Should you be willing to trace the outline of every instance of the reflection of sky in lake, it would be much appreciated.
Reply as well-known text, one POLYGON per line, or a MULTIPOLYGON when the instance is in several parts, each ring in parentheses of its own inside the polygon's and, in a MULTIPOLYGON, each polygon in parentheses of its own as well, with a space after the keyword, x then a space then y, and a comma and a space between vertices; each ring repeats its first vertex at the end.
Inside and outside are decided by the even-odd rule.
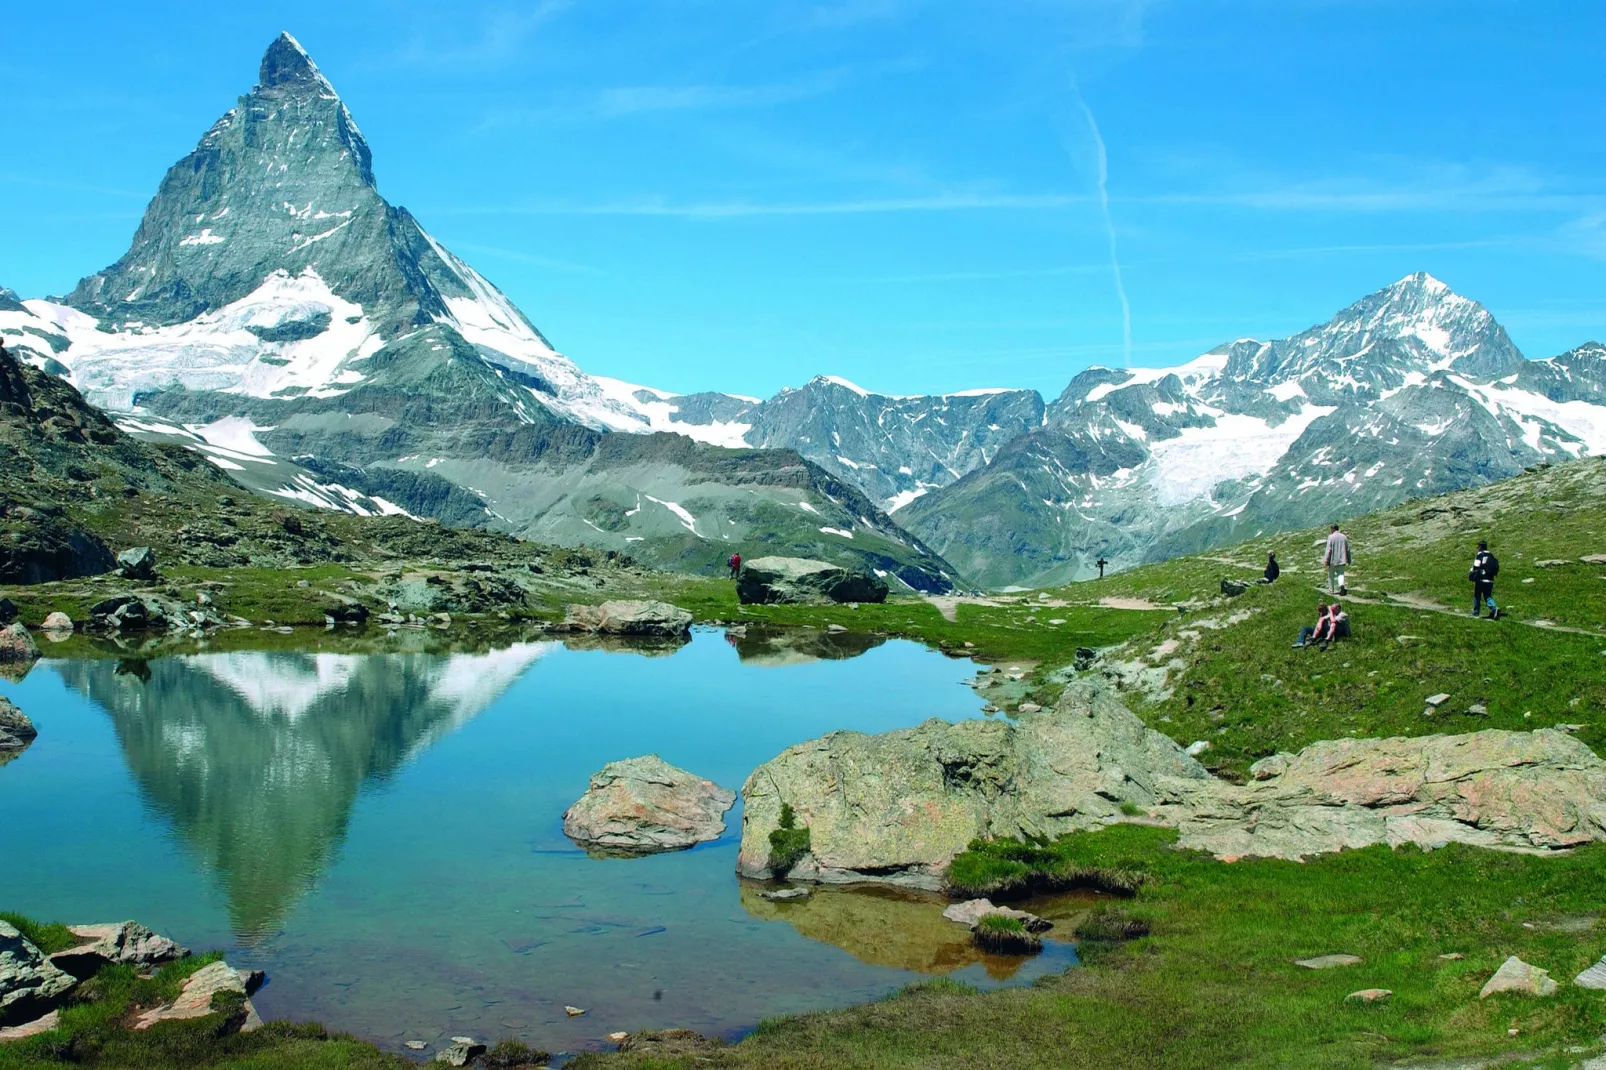
POLYGON ((869 999, 930 971, 984 984, 993 976, 1029 979, 1071 960, 1063 947, 1025 965, 976 958, 933 917, 941 905, 907 897, 839 899, 791 914, 741 894, 733 872, 741 809, 731 811, 727 837, 691 851, 639 859, 590 859, 561 835, 560 816, 604 762, 650 752, 735 790, 752 769, 790 744, 845 727, 869 732, 976 714, 977 698, 959 685, 973 668, 910 643, 801 645, 794 655, 771 636, 738 645, 703 631, 687 647, 654 656, 533 644, 479 656, 240 653, 159 659, 137 667, 108 660, 44 662, 21 683, 0 687, 37 722, 41 738, 0 773, 0 809, 8 829, 0 904, 38 916, 76 921, 138 918, 196 947, 226 946, 235 965, 267 968, 271 981, 257 1001, 265 1015, 307 1018, 379 1039, 517 1035, 557 1049, 595 1044, 606 1032, 678 1025, 717 1033, 741 1029, 768 1015, 869 999), (567 1019, 564 1003, 590 1008, 585 1019, 567 1019))

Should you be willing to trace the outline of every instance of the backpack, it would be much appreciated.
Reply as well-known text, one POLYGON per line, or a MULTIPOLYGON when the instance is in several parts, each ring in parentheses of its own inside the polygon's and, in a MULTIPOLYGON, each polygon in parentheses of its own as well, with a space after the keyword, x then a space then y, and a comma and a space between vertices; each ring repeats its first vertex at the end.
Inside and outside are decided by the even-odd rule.
POLYGON ((1334 639, 1345 638, 1349 638, 1351 634, 1349 619, 1347 613, 1340 612, 1334 620, 1334 639))

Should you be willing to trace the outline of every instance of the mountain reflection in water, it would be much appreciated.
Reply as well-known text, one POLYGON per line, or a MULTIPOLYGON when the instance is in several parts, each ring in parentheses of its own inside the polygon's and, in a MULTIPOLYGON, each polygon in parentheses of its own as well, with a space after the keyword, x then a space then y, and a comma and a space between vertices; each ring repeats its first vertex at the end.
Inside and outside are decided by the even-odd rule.
POLYGON ((309 888, 342 840, 353 805, 365 781, 382 781, 411 756, 483 710, 554 644, 526 643, 491 653, 444 656, 422 654, 358 655, 318 653, 236 652, 132 662, 66 661, 58 665, 64 681, 110 713, 129 767, 147 803, 170 819, 182 838, 216 871, 225 889, 232 928, 248 944, 274 931, 295 899, 309 888))

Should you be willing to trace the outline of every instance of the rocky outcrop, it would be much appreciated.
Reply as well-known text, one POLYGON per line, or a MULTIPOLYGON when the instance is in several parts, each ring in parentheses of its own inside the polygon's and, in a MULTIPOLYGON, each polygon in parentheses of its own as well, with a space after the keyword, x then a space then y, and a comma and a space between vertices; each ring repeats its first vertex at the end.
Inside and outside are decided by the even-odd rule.
POLYGON ((227 622, 210 604, 184 603, 170 597, 148 593, 141 595, 123 594, 110 597, 93 604, 90 609, 89 627, 103 631, 184 630, 197 631, 221 626, 227 622))
POLYGON ((876 603, 885 602, 889 589, 885 581, 871 573, 852 570, 822 561, 783 557, 763 557, 743 564, 737 587, 738 600, 743 604, 876 603))
POLYGON ((40 657, 40 651, 25 626, 17 621, 0 628, 0 662, 30 662, 40 657))
POLYGON ((74 977, 51 964, 41 952, 14 927, 0 920, 0 1027, 13 1026, 32 1021, 50 1012, 59 1004, 77 983, 74 977))
POLYGON ((688 634, 693 617, 690 612, 660 601, 619 600, 593 605, 572 604, 566 607, 564 620, 553 630, 622 636, 683 636, 688 634))
POLYGON ((1145 727, 1122 703, 1109 682, 1093 679, 1073 682, 1054 709, 1021 716, 1018 721, 974 720, 952 724, 932 719, 917 727, 874 736, 842 731, 792 747, 754 771, 743 787, 744 817, 737 872, 750 877, 769 877, 770 832, 778 828, 782 803, 792 806, 798 826, 810 829, 810 851, 788 874, 793 879, 827 882, 882 881, 936 889, 950 860, 977 837, 1051 836, 1121 821, 1123 803, 1179 819, 1182 799, 1210 781, 1206 771, 1166 737, 1145 727))
POLYGON ((1180 844, 1225 858, 1264 856, 1292 859, 1381 843, 1435 848, 1452 842, 1537 852, 1606 840, 1606 763, 1571 735, 1554 730, 1324 742, 1257 762, 1247 785, 1214 779, 1170 739, 1143 726, 1104 679, 1073 681, 1055 708, 1005 721, 927 722, 915 728, 873 736, 841 731, 788 749, 755 770, 742 789, 745 804, 738 872, 748 877, 769 877, 770 833, 780 827, 781 804, 791 805, 799 828, 808 828, 810 850, 786 875, 793 880, 826 882, 877 881, 937 888, 949 862, 975 837, 1056 836, 1122 820, 1123 803, 1140 808, 1148 820, 1178 826, 1180 844))
POLYGON ((0 575, 0 584, 33 584, 99 574, 110 570, 115 562, 111 551, 98 536, 70 521, 58 506, 34 506, 13 505, 0 509, 0 575))
POLYGON ((118 574, 126 579, 149 581, 157 578, 155 553, 148 545, 126 549, 117 555, 118 574))
POLYGON ((1324 741, 1293 754, 1277 754, 1251 767, 1252 781, 1243 787, 1217 782, 1191 798, 1179 827, 1181 844, 1222 856, 1271 856, 1294 859, 1347 848, 1410 843, 1429 849, 1454 842, 1490 847, 1544 850, 1606 840, 1606 763, 1568 733, 1547 729, 1529 733, 1492 730, 1462 735, 1324 741))
POLYGON ((69 931, 86 942, 72 948, 58 952, 49 957, 52 964, 80 979, 88 978, 104 965, 123 964, 146 968, 187 956, 188 949, 136 922, 126 921, 119 923, 71 926, 69 931))
POLYGON ((5 761, 30 745, 37 736, 37 731, 29 718, 6 698, 0 696, 0 763, 5 761))
POLYGON ((145 1011, 134 1022, 133 1029, 143 1030, 163 1021, 198 1018, 214 1012, 212 1002, 215 995, 236 993, 239 1001, 230 1019, 242 1033, 262 1027, 263 1022, 249 999, 251 983, 260 977, 252 972, 236 970, 220 959, 207 965, 187 977, 176 1001, 145 1011))
POLYGON ((618 853, 641 854, 683 849, 719 837, 725 830, 723 815, 735 804, 735 793, 667 763, 654 754, 609 763, 591 778, 588 790, 563 816, 563 833, 585 846, 618 853))

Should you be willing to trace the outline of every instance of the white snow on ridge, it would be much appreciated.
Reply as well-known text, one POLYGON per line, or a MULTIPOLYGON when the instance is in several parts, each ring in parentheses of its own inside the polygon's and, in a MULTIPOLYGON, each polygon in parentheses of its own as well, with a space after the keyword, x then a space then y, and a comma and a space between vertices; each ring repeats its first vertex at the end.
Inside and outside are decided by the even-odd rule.
POLYGON ((248 296, 187 322, 163 327, 134 326, 114 333, 101 330, 94 318, 69 307, 38 300, 25 302, 25 307, 66 334, 71 346, 56 358, 70 370, 71 380, 91 402, 109 410, 132 411, 136 394, 178 386, 263 397, 294 389, 319 398, 338 395, 363 376, 345 365, 375 353, 385 343, 358 305, 336 296, 314 269, 308 268, 296 277, 277 270, 248 296), (254 332, 321 318, 328 318, 328 327, 313 337, 288 342, 266 342, 254 332))
POLYGON ((1162 505, 1175 506, 1204 497, 1221 481, 1246 478, 1268 472, 1313 421, 1336 410, 1331 407, 1309 405, 1274 428, 1261 418, 1227 413, 1216 418, 1215 427, 1183 427, 1180 436, 1150 444, 1149 478, 1162 505))
POLYGON ((662 500, 650 495, 643 495, 646 499, 664 507, 677 516, 682 524, 695 535, 700 535, 696 528, 696 520, 686 509, 677 503, 662 500))
POLYGON ((1468 383, 1464 386, 1475 398, 1487 405, 1492 404, 1505 410, 1526 426, 1525 416, 1547 421, 1582 439, 1589 454, 1606 454, 1606 407, 1581 401, 1557 402, 1534 392, 1504 388, 1498 385, 1476 386, 1468 383))
POLYGON ((660 431, 680 434, 706 444, 731 448, 745 448, 748 444, 745 437, 753 425, 734 421, 699 424, 673 419, 680 409, 673 401, 681 395, 602 376, 591 376, 604 395, 621 406, 634 410, 634 419, 621 421, 610 429, 634 432, 660 431), (634 395, 642 391, 652 394, 657 400, 644 402, 634 395))
POLYGON ((883 508, 890 515, 928 493, 931 487, 927 484, 922 484, 913 489, 899 492, 883 502, 883 508))

